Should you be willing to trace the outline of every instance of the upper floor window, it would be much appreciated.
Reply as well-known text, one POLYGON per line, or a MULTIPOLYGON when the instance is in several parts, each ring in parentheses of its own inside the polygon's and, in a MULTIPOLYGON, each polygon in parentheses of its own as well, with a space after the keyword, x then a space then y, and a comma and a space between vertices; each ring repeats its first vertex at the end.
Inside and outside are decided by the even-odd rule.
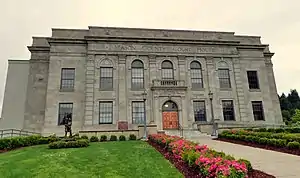
POLYGON ((113 67, 100 67, 100 89, 103 90, 113 90, 113 67))
POLYGON ((113 102, 111 101, 100 101, 99 104, 99 124, 112 124, 113 122, 113 102))
POLYGON ((206 116, 205 105, 205 101, 193 101, 194 117, 195 121, 206 121, 206 116))
POLYGON ((162 68, 161 66, 162 70, 162 79, 174 79, 174 77, 173 64, 169 61, 167 60, 162 62, 162 68))
POLYGON ((262 101, 252 101, 252 106, 254 119, 255 121, 260 120, 264 120, 264 113, 262 101))
POLYGON ((230 79, 229 69, 218 69, 218 73, 220 88, 231 88, 231 84, 230 79))
POLYGON ((72 117, 73 109, 73 103, 59 103, 58 120, 58 125, 62 125, 64 124, 63 121, 64 117, 69 114, 71 114, 72 117))
POLYGON ((249 87, 249 89, 259 89, 259 83, 258 78, 257 71, 247 71, 247 75, 249 87))
POLYGON ((134 89, 143 89, 144 87, 144 65, 142 61, 138 60, 134 60, 131 65, 131 88, 134 89))
POLYGON ((194 61, 190 64, 190 68, 191 78, 192 88, 203 88, 203 81, 201 68, 201 64, 199 62, 195 61, 194 61))
POLYGON ((60 89, 74 89, 75 77, 75 68, 62 68, 61 73, 61 84, 60 89))
POLYGON ((231 121, 235 120, 234 108, 233 101, 231 100, 224 100, 222 101, 223 115, 224 121, 231 121))

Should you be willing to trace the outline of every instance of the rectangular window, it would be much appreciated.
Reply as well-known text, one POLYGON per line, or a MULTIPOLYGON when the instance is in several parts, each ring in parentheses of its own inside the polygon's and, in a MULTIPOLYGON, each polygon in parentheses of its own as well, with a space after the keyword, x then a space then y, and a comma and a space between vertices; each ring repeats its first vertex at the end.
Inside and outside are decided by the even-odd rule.
POLYGON ((62 68, 61 73, 61 85, 60 89, 74 89, 75 73, 75 68, 62 68))
POLYGON ((193 101, 194 115, 195 122, 196 121, 207 121, 206 118, 206 112, 205 105, 205 101, 193 101))
POLYGON ((131 88, 134 89, 143 89, 144 87, 144 69, 142 68, 132 68, 131 73, 132 71, 132 79, 131 88))
POLYGON ((264 113, 262 101, 252 101, 252 105, 254 120, 256 121, 260 120, 264 120, 264 113))
POLYGON ((231 100, 223 100, 222 103, 223 113, 224 121, 231 121, 235 120, 235 116, 234 111, 233 101, 231 100))
POLYGON ((71 113, 72 115, 73 109, 73 103, 59 103, 59 110, 58 121, 58 125, 63 125, 63 119, 66 114, 70 114, 71 113))
POLYGON ((135 124, 143 124, 144 122, 145 111, 144 110, 145 105, 144 101, 136 101, 132 102, 132 123, 135 124))
POLYGON ((231 88, 231 84, 230 79, 229 69, 218 69, 218 73, 220 88, 231 88))
POLYGON ((191 78, 192 88, 195 89, 203 88, 202 72, 201 69, 191 69, 191 78))
POLYGON ((111 101, 100 101, 99 104, 99 124, 112 124, 113 122, 113 102, 111 101))
POLYGON ((249 87, 249 89, 259 89, 259 83, 258 78, 257 71, 247 71, 247 75, 249 87))
POLYGON ((174 69, 169 69, 163 68, 162 71, 162 79, 169 80, 173 80, 174 79, 173 70, 174 69))
POLYGON ((113 68, 111 67, 101 67, 100 70, 100 89, 103 90, 113 90, 113 68))

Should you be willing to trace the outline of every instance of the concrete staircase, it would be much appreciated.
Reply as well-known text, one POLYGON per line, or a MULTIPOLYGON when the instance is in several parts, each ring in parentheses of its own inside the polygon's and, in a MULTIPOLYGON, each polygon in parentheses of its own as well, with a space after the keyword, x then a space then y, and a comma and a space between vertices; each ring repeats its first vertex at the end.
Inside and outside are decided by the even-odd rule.
MULTIPOLYGON (((200 131, 193 129, 184 129, 183 132, 183 138, 188 139, 186 140, 196 141, 202 139, 211 139, 211 136, 205 133, 201 133, 200 131)), ((169 135, 173 135, 176 136, 174 135, 181 137, 181 135, 182 131, 178 130, 165 130, 165 134, 169 135)))

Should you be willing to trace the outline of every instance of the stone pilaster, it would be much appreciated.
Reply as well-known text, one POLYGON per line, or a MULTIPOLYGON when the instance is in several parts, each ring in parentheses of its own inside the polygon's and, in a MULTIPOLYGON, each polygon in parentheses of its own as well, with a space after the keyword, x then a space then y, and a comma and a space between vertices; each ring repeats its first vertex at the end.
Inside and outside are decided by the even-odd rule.
POLYGON ((233 58, 233 71, 235 79, 236 89, 237 99, 238 107, 235 107, 236 109, 239 108, 240 117, 240 121, 248 121, 247 106, 247 104, 245 100, 245 96, 244 90, 245 90, 243 86, 243 82, 245 82, 241 77, 241 68, 240 59, 238 58, 233 58))
POLYGON ((93 123, 93 119, 94 103, 94 83, 95 71, 95 59, 94 55, 90 55, 87 57, 86 66, 86 73, 85 98, 85 120, 84 124, 87 125, 92 125, 97 123, 93 123))
MULTIPOLYGON (((178 60, 179 76, 179 80, 183 80, 187 81, 186 78, 186 74, 187 70, 186 65, 186 60, 185 56, 181 55, 179 57, 178 55, 178 60)), ((186 83, 187 85, 187 82, 186 83)))
POLYGON ((126 95, 127 97, 127 92, 126 67, 126 55, 119 55, 118 58, 118 63, 119 67, 118 72, 118 93, 119 115, 119 121, 128 121, 130 124, 130 118, 127 118, 127 112, 128 108, 127 107, 127 100, 126 95))
MULTIPOLYGON (((206 64, 207 68, 206 72, 208 90, 207 93, 207 95, 210 90, 213 94, 214 92, 213 106, 217 106, 217 104, 216 99, 217 101, 216 93, 217 91, 215 79, 215 71, 216 71, 214 66, 213 57, 207 57, 206 60, 206 64)), ((208 103, 209 108, 207 110, 207 120, 208 122, 212 121, 211 108, 212 110, 210 103, 208 103)), ((214 114, 216 111, 216 109, 214 109, 214 114)), ((210 102, 209 99, 208 102, 210 102)), ((207 97, 208 99, 208 94, 207 97)), ((215 116, 216 118, 216 113, 215 116)))
MULTIPOLYGON (((148 55, 149 63, 149 85, 144 87, 150 87, 152 86, 152 81, 156 79, 157 79, 157 65, 156 56, 154 55, 148 55)), ((148 90, 148 95, 150 95, 150 97, 148 97, 148 101, 149 105, 153 107, 151 108, 154 108, 154 98, 153 93, 150 88, 148 90), (149 98, 150 98, 152 99, 149 100, 149 98)), ((155 111, 150 109, 149 108, 150 114, 150 123, 155 123, 155 111)))

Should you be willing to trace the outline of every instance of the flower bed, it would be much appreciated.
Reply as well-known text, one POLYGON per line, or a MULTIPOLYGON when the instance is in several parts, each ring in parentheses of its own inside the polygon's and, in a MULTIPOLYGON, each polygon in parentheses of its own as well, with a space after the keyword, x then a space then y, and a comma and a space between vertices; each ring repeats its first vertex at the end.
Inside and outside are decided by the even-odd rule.
POLYGON ((300 155, 300 135, 295 134, 283 133, 258 132, 251 131, 245 130, 231 130, 229 131, 223 131, 219 136, 218 140, 230 142, 255 147, 282 152, 296 155, 300 155))
POLYGON ((149 143, 159 151, 171 162, 175 165, 175 167, 181 171, 185 177, 214 178, 243 178, 247 177, 266 178, 273 178, 274 176, 269 175, 259 171, 253 170, 250 162, 242 159, 236 160, 231 156, 225 154, 225 153, 216 151, 208 148, 206 145, 200 146, 195 143, 185 140, 179 137, 174 136, 162 135, 155 134, 149 136, 149 143))

